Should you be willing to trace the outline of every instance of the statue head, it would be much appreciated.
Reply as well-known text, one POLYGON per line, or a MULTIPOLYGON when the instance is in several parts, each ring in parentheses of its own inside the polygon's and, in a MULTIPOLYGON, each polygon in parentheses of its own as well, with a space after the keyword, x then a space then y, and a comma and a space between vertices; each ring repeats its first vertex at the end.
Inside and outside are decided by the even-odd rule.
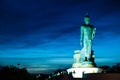
POLYGON ((90 18, 88 14, 89 13, 87 13, 84 18, 85 25, 86 23, 87 25, 90 24, 90 18))

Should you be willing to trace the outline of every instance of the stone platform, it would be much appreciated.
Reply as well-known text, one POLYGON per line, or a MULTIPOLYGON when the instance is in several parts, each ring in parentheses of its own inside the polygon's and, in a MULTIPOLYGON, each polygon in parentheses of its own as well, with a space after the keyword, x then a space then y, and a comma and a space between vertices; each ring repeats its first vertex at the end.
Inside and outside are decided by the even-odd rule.
POLYGON ((67 69, 68 74, 73 74, 71 75, 75 78, 83 78, 84 73, 85 74, 94 73, 101 73, 102 71, 102 69, 95 67, 91 67, 93 68, 71 68, 67 69))
MULTIPOLYGON (((120 80, 120 73, 95 73, 93 74, 88 74, 84 75, 84 78, 80 80, 120 80)), ((76 79, 75 78, 75 80, 76 80, 76 79)))

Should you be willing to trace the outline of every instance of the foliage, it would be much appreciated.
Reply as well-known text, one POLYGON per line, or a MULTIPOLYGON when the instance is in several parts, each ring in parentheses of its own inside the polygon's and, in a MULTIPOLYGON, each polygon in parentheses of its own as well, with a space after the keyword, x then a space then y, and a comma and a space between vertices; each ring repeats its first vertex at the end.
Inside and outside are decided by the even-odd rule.
POLYGON ((20 69, 14 66, 5 66, 1 68, 0 71, 0 80, 34 80, 34 77, 30 74, 29 74, 25 68, 20 69))
MULTIPOLYGON (((67 73, 66 69, 58 69, 53 73, 55 74, 45 74, 31 75, 30 72, 29 74, 25 68, 20 68, 13 66, 7 66, 1 67, 0 65, 0 80, 73 80, 73 78, 71 74, 67 74, 67 73)), ((99 66, 101 67, 98 67, 103 69, 103 73, 120 73, 120 63, 118 63, 112 66, 105 65, 103 66, 99 66)))
POLYGON ((112 66, 111 67, 107 65, 101 66, 99 67, 103 69, 103 73, 120 73, 120 63, 118 63, 112 66))

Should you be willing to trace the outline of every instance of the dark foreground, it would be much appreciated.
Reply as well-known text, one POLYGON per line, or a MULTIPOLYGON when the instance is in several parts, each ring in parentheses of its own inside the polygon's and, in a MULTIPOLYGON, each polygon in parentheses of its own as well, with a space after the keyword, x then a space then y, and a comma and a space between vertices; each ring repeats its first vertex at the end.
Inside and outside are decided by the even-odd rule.
MULTIPOLYGON (((67 73, 64 69, 64 71, 57 70, 59 71, 57 71, 53 74, 34 74, 34 75, 27 72, 28 71, 24 68, 21 69, 13 66, 6 66, 1 68, 0 69, 0 80, 120 80, 120 74, 119 70, 120 68, 115 68, 115 69, 113 72, 110 68, 109 70, 105 71, 105 73, 95 74, 86 74, 85 73, 84 78, 80 79, 74 79, 72 76, 72 74, 67 74, 67 73)), ((108 69, 108 67, 106 68, 108 69)))

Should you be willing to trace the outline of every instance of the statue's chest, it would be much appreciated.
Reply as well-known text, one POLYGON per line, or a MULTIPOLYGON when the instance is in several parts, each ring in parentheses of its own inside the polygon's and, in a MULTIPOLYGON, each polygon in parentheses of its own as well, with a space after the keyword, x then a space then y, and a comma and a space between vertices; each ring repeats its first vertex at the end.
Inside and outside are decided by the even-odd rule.
POLYGON ((91 33, 92 32, 92 28, 90 27, 85 27, 84 30, 85 33, 91 33))

